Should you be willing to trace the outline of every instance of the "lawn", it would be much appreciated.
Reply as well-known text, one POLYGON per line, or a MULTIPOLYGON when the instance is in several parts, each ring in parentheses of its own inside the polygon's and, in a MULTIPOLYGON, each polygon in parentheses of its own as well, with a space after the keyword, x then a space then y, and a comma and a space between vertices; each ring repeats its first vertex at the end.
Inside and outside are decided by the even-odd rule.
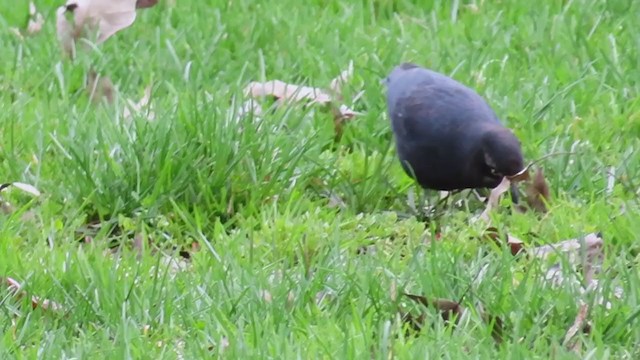
MULTIPOLYGON (((21 38, 7 28, 25 26, 28 6, 5 1, 0 7, 0 183, 23 182, 42 192, 37 198, 11 185, 1 191, 0 237, 0 355, 2 359, 56 359, 341 358, 640 359, 639 189, 640 185, 640 3, 632 0, 506 1, 436 1, 400 0, 162 1, 155 7, 139 10, 136 22, 99 46, 89 47, 69 60, 56 40, 55 11, 62 1, 35 1, 45 20, 42 32, 21 38), (513 211, 508 195, 490 216, 497 231, 520 238, 528 249, 600 231, 606 248, 597 290, 581 292, 582 273, 565 262, 564 281, 558 285, 544 278, 550 263, 534 257, 513 256, 508 246, 483 238, 487 225, 475 220, 485 205, 467 192, 457 194, 428 220, 411 208, 423 195, 397 162, 382 80, 394 66, 407 60, 443 72, 477 90, 521 140, 527 163, 555 153, 540 162, 552 195, 546 213, 513 211), (324 88, 353 61, 353 77, 342 86, 343 102, 361 114, 344 123, 342 136, 336 141, 333 115, 321 106, 289 105, 239 117, 244 87, 252 81, 276 80, 324 88), (402 293, 452 300, 466 309, 457 322, 443 321, 436 308, 422 306, 402 293), (84 84, 92 71, 109 77, 117 89, 112 101, 90 101, 84 84), (122 112, 125 101, 140 99, 150 85, 154 119, 141 112, 128 119, 122 112), (584 328, 567 337, 583 303, 589 306, 584 328), (18 280, 26 297, 17 297, 6 279, 18 280), (412 329, 404 312, 421 319, 421 330, 412 329), (60 304, 61 310, 43 307, 43 298, 60 304), (41 298, 35 310, 28 298, 41 298)), ((435 204, 437 192, 425 192, 426 202, 435 204)))

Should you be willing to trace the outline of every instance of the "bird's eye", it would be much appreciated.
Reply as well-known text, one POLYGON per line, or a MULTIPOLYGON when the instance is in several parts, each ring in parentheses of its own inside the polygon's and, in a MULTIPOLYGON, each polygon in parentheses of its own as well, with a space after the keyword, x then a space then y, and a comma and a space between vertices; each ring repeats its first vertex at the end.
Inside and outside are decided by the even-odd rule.
POLYGON ((497 169, 491 168, 490 167, 490 171, 492 175, 497 176, 498 176, 498 174, 496 170, 497 169))

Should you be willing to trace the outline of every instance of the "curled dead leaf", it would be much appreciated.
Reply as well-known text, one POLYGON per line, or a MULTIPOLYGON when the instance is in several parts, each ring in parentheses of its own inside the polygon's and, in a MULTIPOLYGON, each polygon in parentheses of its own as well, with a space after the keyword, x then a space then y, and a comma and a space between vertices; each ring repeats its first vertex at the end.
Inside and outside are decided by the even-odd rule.
POLYGON ((615 184, 616 176, 616 168, 613 166, 611 166, 608 171, 607 174, 607 185, 605 190, 607 195, 611 195, 613 192, 615 184))
POLYGON ((512 255, 516 255, 522 251, 524 251, 524 242, 521 240, 509 234, 507 234, 507 244, 509 245, 512 255))
POLYGON ((277 101, 284 102, 288 101, 293 102, 308 101, 312 103, 325 104, 329 103, 331 100, 331 96, 321 89, 312 87, 289 84, 279 80, 274 80, 262 83, 258 82, 252 82, 245 87, 244 94, 253 98, 259 98, 269 96, 276 98, 277 101))
POLYGON ((592 259, 601 258, 604 242, 601 233, 591 233, 579 238, 571 239, 552 244, 545 245, 533 248, 529 251, 533 256, 545 259, 552 254, 558 253, 562 253, 570 255, 569 260, 574 261, 578 260, 581 256, 583 251, 586 252, 587 259, 592 259))
POLYGON ((572 341, 579 331, 588 332, 590 328, 586 322, 587 314, 588 316, 589 307, 587 303, 582 303, 577 314, 573 324, 568 330, 563 341, 563 345, 573 351, 577 351, 578 347, 578 341, 572 341))
POLYGON ((137 0, 136 4, 136 8, 140 9, 153 7, 154 6, 158 3, 158 0, 137 0))
POLYGON ((336 100, 340 99, 342 95, 342 87, 344 83, 348 82, 353 75, 354 68, 353 65, 353 61, 350 61, 348 68, 340 73, 337 77, 333 79, 330 83, 329 89, 333 92, 336 97, 336 100))
POLYGON ((0 184, 0 191, 1 191, 8 188, 12 186, 20 190, 33 196, 38 197, 42 194, 41 193, 38 189, 33 186, 29 184, 18 182, 14 182, 10 183, 0 184))
POLYGON ((477 310, 485 324, 490 327, 491 331, 491 335, 494 340, 496 344, 500 344, 504 341, 505 333, 505 324, 501 317, 487 313, 481 303, 477 305, 477 310))
POLYGON ((403 295, 427 308, 432 307, 438 310, 444 322, 448 323, 454 320, 456 325, 465 309, 457 302, 451 300, 443 299, 435 298, 437 299, 429 299, 424 296, 405 293, 403 295))
MULTIPOLYGON (((0 277, 0 281, 6 284, 7 288, 11 293, 15 300, 21 300, 27 293, 22 289, 22 285, 17 281, 12 278, 8 277, 4 278, 0 277)), ((62 311, 63 307, 59 304, 50 300, 46 299, 42 299, 36 296, 31 296, 31 305, 33 310, 39 307, 44 310, 58 311, 62 311)))
POLYGON ((56 12, 56 19, 57 37, 66 53, 72 57, 75 55, 75 43, 82 37, 93 37, 89 34, 95 32, 97 45, 102 43, 119 31, 132 25, 136 18, 136 9, 152 7, 156 4, 158 0, 68 0, 65 5, 58 8, 56 12), (69 13, 72 20, 66 18, 69 13))
POLYGON ((498 206, 499 202, 501 196, 510 189, 510 184, 511 184, 510 180, 504 177, 499 185, 492 189, 487 202, 487 206, 479 218, 485 222, 490 223, 490 219, 489 215, 492 210, 498 206))
POLYGON ((95 103, 99 103, 104 99, 107 103, 112 104, 114 100, 116 92, 115 86, 109 77, 99 75, 98 73, 93 70, 91 70, 88 75, 87 80, 86 90, 88 93, 91 100, 95 103))
MULTIPOLYGON (((274 80, 263 82, 250 82, 243 90, 244 96, 253 99, 260 99, 266 97, 270 97, 276 99, 276 105, 280 106, 293 103, 302 102, 310 104, 317 104, 329 107, 334 117, 334 126, 337 140, 342 136, 344 122, 355 117, 363 114, 355 111, 343 104, 335 104, 342 101, 342 87, 349 79, 353 73, 353 62, 350 62, 348 69, 343 71, 340 75, 332 80, 327 90, 315 87, 290 84, 280 80, 274 80)), ((249 113, 257 115, 262 114, 262 108, 258 105, 252 102, 245 102, 242 108, 239 112, 242 115, 249 113)), ((362 95, 360 93, 357 98, 362 95)))
POLYGON ((155 113, 150 105, 151 94, 152 90, 152 85, 149 85, 145 88, 143 97, 137 102, 128 99, 123 112, 123 118, 128 121, 131 121, 134 115, 137 115, 145 118, 146 120, 151 121, 155 120, 155 113))
MULTIPOLYGON (((525 250, 525 246, 523 241, 513 235, 506 233, 506 242, 510 249, 512 255, 516 255, 521 252, 525 250)), ((489 227, 483 232, 482 238, 493 241, 500 246, 503 244, 504 238, 496 227, 489 227)))
POLYGON ((270 304, 273 302, 273 298, 271 293, 267 290, 260 290, 260 297, 266 302, 264 303, 270 304))
POLYGON ((545 179, 544 174, 542 168, 538 168, 534 176, 532 181, 528 185, 526 191, 526 200, 530 208, 534 210, 542 213, 547 212, 547 208, 546 204, 550 201, 550 192, 549 187, 545 179))
POLYGON ((32 0, 29 4, 29 18, 27 26, 27 33, 33 35, 38 33, 41 31, 44 24, 44 18, 42 14, 38 12, 35 5, 32 0))

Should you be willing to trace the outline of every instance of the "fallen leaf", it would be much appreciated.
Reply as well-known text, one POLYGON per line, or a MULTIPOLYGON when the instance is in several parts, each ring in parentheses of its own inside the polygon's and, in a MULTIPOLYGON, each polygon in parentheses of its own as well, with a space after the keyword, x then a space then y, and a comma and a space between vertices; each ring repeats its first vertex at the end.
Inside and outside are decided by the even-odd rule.
POLYGON ((312 87, 289 84, 279 80, 275 80, 262 83, 258 82, 251 82, 244 90, 245 96, 249 96, 253 98, 258 98, 268 96, 275 97, 277 101, 281 102, 289 101, 293 102, 308 101, 312 103, 325 104, 330 103, 332 99, 331 96, 321 89, 312 87))
POLYGON ((613 192, 615 184, 616 168, 613 166, 611 166, 608 172, 607 180, 606 193, 607 195, 611 195, 613 192))
POLYGON ((397 283, 395 279, 394 278, 391 282, 390 287, 390 300, 395 302, 397 299, 397 283))
POLYGON ((134 235, 133 242, 133 249, 136 253, 136 257, 139 261, 142 257, 144 252, 144 235, 138 232, 134 235))
POLYGON ((471 4, 462 5, 471 13, 474 14, 478 14, 480 10, 477 4, 473 3, 469 3, 471 4))
POLYGON ((544 177, 544 174, 542 168, 538 168, 531 183, 527 186, 526 193, 526 200, 529 206, 534 210, 543 213, 547 211, 547 207, 546 205, 550 200, 550 193, 548 185, 544 177))
POLYGON ((524 250, 524 242, 521 240, 509 234, 507 234, 507 244, 509 245, 512 255, 516 255, 519 253, 524 250))
MULTIPOLYGON (((22 289, 22 285, 17 281, 12 278, 8 277, 4 278, 0 277, 0 282, 4 282, 14 298, 18 300, 22 299, 27 293, 22 289)), ((59 304, 47 299, 41 299, 36 296, 31 296, 31 303, 32 309, 36 309, 38 306, 44 310, 60 311, 64 308, 59 304)))
POLYGON ((261 290, 260 292, 260 296, 266 303, 271 304, 273 300, 272 294, 267 290, 261 290))
POLYGON ((44 24, 44 18, 42 14, 37 11, 35 4, 34 4, 32 0, 29 4, 29 19, 27 27, 27 33, 33 35, 38 33, 41 31, 44 24))
POLYGON ((20 41, 24 40, 24 37, 21 32, 19 28, 15 27, 9 27, 8 29, 10 33, 11 33, 16 36, 20 41))
MULTIPOLYGON (((566 240, 559 243, 542 246, 530 250, 532 255, 543 259, 548 257, 552 254, 564 253, 569 264, 577 268, 580 267, 582 270, 584 281, 588 286, 592 283, 596 275, 601 269, 604 257, 603 248, 603 240, 600 234, 592 233, 582 238, 566 240)), ((562 267, 562 263, 558 263, 551 268, 547 274, 547 279, 559 284, 563 283, 562 267)))
POLYGON ((227 337, 222 337, 219 342, 217 347, 218 347, 219 350, 218 350, 220 354, 224 352, 230 345, 230 343, 227 337))
POLYGON ((2 213, 7 214, 13 213, 15 210, 15 208, 9 203, 0 199, 0 211, 2 211, 2 213))
POLYGON ((340 75, 333 79, 330 83, 329 89, 338 97, 342 97, 342 86, 353 76, 353 72, 354 68, 353 65, 353 61, 350 61, 347 69, 340 73, 340 75))
POLYGON ((484 234, 481 236, 486 239, 494 241, 498 243, 500 242, 500 235, 499 230, 495 227, 487 227, 489 228, 485 229, 484 234))
POLYGON ((0 191, 1 191, 11 186, 12 186, 27 193, 36 197, 39 197, 41 194, 39 190, 33 186, 25 183, 17 182, 14 182, 10 183, 0 184, 0 191))
POLYGON ((58 8, 56 12, 56 19, 57 37, 63 48, 70 56, 75 55, 75 42, 82 37, 86 37, 92 32, 96 32, 96 44, 100 44, 119 31, 132 25, 136 18, 136 8, 147 8, 155 5, 158 1, 130 0, 68 0, 65 5, 58 8), (73 22, 67 19, 67 14, 71 14, 73 18, 73 22))
POLYGON ((480 219, 489 223, 490 221, 489 213, 498 206, 500 198, 503 194, 509 190, 511 184, 510 180, 504 177, 499 185, 492 189, 488 199, 486 208, 480 216, 480 219))
POLYGON ((250 99, 245 101, 241 107, 237 111, 237 118, 242 118, 250 114, 256 118, 260 118, 263 112, 262 108, 258 102, 254 99, 250 99))
POLYGON ((178 273, 189 270, 191 267, 188 261, 181 257, 176 257, 165 254, 161 254, 161 261, 163 269, 167 268, 171 278, 174 278, 178 273))
POLYGON ((443 299, 428 299, 424 296, 405 293, 403 295, 420 304, 426 307, 434 307, 441 312, 440 314, 445 323, 448 323, 455 318, 456 325, 465 309, 458 303, 451 300, 443 299))
POLYGON ((90 70, 88 75, 86 89, 89 94, 91 100, 96 103, 102 101, 103 99, 110 104, 114 102, 116 90, 110 78, 97 74, 94 70, 90 70))
POLYGON ((149 8, 154 6, 157 4, 158 0, 137 0, 136 4, 136 8, 142 9, 145 8, 149 8))
MULTIPOLYGON (((510 249, 512 255, 516 255, 521 252, 525 250, 525 245, 523 241, 513 235, 506 233, 506 242, 510 249)), ((504 240, 499 231, 496 227, 488 227, 482 235, 482 238, 493 241, 500 246, 502 246, 504 240)))
POLYGON ((586 303, 582 303, 580 307, 577 315, 572 326, 568 330, 565 336, 563 344, 566 347, 570 350, 576 352, 578 351, 579 343, 576 338, 576 341, 572 341, 578 332, 582 331, 587 333, 590 327, 585 323, 589 311, 589 307, 586 303))
POLYGON ((479 306, 478 312, 479 312, 481 316, 483 321, 491 328, 491 333, 492 337, 497 344, 501 344, 504 340, 504 326, 505 328, 504 322, 501 317, 489 314, 485 312, 483 308, 479 306))
POLYGON ((533 256, 545 259, 551 254, 564 253, 570 255, 569 261, 574 262, 581 256, 583 250, 586 252, 587 258, 601 258, 604 243, 601 233, 591 233, 579 238, 566 240, 565 240, 558 243, 545 245, 533 248, 529 251, 533 256))
MULTIPOLYGON (((576 286, 582 294, 597 292, 595 303, 603 305, 608 309, 612 308, 612 303, 608 302, 602 292, 604 290, 596 276, 602 272, 604 256, 604 242, 601 233, 592 233, 580 238, 567 240, 554 244, 547 245, 534 248, 528 251, 531 255, 539 258, 546 259, 552 254, 564 255, 565 261, 559 261, 551 266, 546 273, 544 279, 554 286, 576 286), (565 273, 573 273, 577 271, 581 271, 583 275, 582 282, 574 277, 565 278, 565 273), (571 267, 571 271, 566 271, 566 267, 571 267)), ((612 290, 613 298, 622 299, 624 291, 621 287, 616 286, 612 290)))
MULTIPOLYGON (((250 82, 245 88, 243 92, 245 97, 256 99, 267 97, 275 98, 276 104, 280 106, 293 103, 300 102, 330 106, 334 117, 334 124, 337 138, 341 137, 343 122, 354 117, 363 114, 353 110, 344 104, 336 105, 336 102, 342 101, 342 87, 349 79, 353 73, 353 62, 350 62, 348 69, 332 80, 327 90, 315 87, 290 84, 280 80, 274 80, 263 82, 250 82)), ((250 112, 257 113, 262 113, 262 108, 254 104, 245 102, 240 113, 245 114, 250 112)))
POLYGON ((149 104, 151 97, 152 86, 150 85, 145 88, 143 97, 137 102, 127 99, 127 104, 124 109, 123 114, 123 118, 129 121, 131 121, 134 115, 137 115, 145 118, 146 120, 151 121, 155 120, 155 113, 152 108, 149 104))
POLYGON ((62 49, 66 55, 74 59, 76 53, 75 40, 80 36, 79 29, 81 28, 76 29, 67 19, 68 10, 66 6, 60 6, 56 11, 56 34, 58 41, 61 45, 62 49))

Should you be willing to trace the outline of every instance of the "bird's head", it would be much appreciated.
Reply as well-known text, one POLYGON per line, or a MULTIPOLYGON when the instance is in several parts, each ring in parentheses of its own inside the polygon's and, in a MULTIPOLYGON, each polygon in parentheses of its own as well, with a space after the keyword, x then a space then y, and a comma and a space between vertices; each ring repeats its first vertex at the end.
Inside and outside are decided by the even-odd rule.
POLYGON ((485 132, 482 139, 482 147, 485 165, 489 170, 490 174, 487 175, 498 178, 506 177, 509 178, 520 174, 524 169, 524 161, 520 143, 516 136, 507 128, 500 127, 496 127, 485 132))
POLYGON ((411 63, 402 63, 394 68, 389 74, 385 79, 384 77, 383 83, 388 86, 389 84, 397 78, 408 70, 416 68, 420 67, 419 66, 415 64, 411 63))

